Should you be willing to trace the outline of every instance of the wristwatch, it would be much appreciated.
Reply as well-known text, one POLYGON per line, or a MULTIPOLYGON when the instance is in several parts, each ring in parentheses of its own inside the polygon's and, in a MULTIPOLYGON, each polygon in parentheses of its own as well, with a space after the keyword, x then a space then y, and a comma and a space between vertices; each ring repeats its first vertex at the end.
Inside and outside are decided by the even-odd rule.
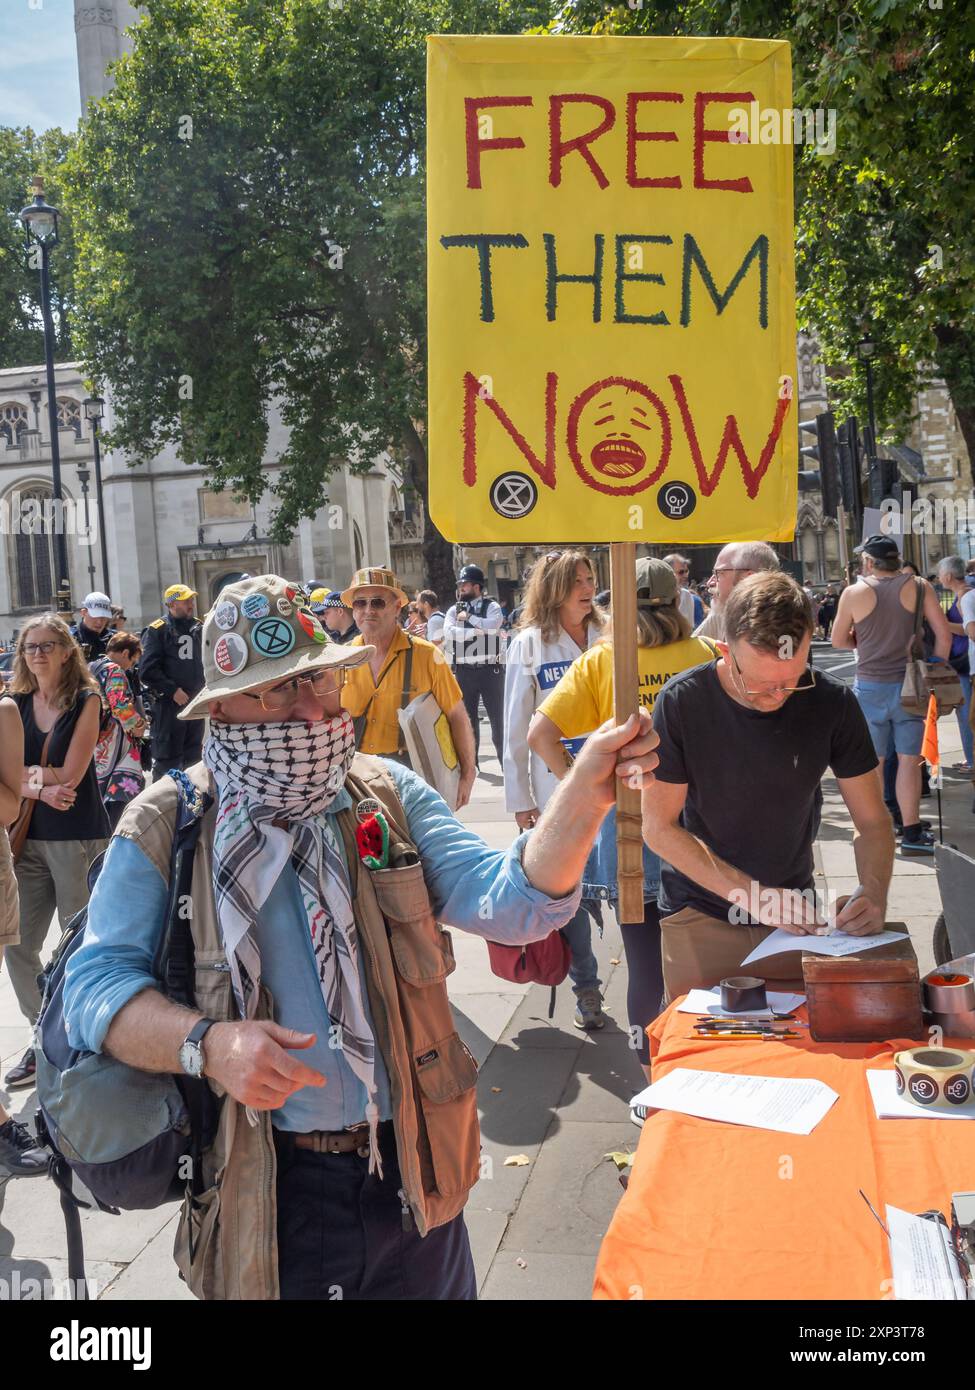
POLYGON ((202 1038, 216 1021, 208 1018, 202 1018, 192 1029, 180 1047, 178 1057, 182 1070, 188 1075, 195 1078, 203 1077, 205 1065, 205 1056, 202 1046, 202 1038))

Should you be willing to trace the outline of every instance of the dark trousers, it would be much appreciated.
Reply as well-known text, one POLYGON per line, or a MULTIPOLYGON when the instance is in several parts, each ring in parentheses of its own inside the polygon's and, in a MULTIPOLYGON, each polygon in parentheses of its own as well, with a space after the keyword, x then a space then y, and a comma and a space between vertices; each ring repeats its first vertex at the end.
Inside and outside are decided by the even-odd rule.
POLYGON ((479 750, 479 701, 483 701, 490 725, 493 743, 499 762, 503 761, 503 726, 504 670, 501 666, 482 666, 458 664, 454 671, 463 696, 464 704, 473 728, 476 758, 479 750))
POLYGON ((282 1300, 351 1301, 475 1301, 476 1281, 467 1230, 462 1215, 420 1238, 411 1215, 404 1218, 399 1191, 402 1185, 390 1122, 379 1130, 384 1179, 368 1174, 368 1159, 354 1154, 329 1155, 296 1148, 288 1135, 276 1130, 279 1275, 282 1300))
POLYGON ((644 920, 640 923, 620 923, 627 973, 627 1010, 631 1041, 643 1066, 650 1065, 649 1042, 645 1029, 661 1012, 664 994, 660 918, 656 899, 644 903, 644 920))

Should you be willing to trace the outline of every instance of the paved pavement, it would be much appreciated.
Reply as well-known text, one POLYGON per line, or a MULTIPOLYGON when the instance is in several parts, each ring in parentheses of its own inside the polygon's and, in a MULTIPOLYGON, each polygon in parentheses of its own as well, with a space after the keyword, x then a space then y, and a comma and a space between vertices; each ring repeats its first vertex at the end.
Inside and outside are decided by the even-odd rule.
MULTIPOLYGON (((642 1074, 627 1041, 625 1004, 626 978, 619 933, 613 920, 595 947, 611 1022, 598 1034, 584 1035, 572 1026, 573 999, 568 984, 559 989, 554 1019, 548 1020, 548 989, 515 986, 491 975, 482 941, 454 931, 457 968, 449 984, 459 1030, 481 1064, 479 1087, 483 1142, 482 1176, 466 1210, 482 1299, 587 1300, 599 1244, 621 1193, 615 1166, 604 1155, 634 1146, 640 1135, 628 1120, 626 1101, 642 1084, 642 1074), (512 1157, 529 1161, 505 1166, 512 1157)), ((189 1299, 171 1260, 175 1207, 114 1217, 92 1212, 83 1218, 89 1277, 97 1281, 103 1299, 189 1299)), ((66 1268, 63 1222, 54 1187, 38 1179, 0 1183, 0 1277, 64 1279, 66 1268)), ((932 965, 931 936, 940 905, 933 863, 897 857, 888 917, 908 922, 923 971, 932 965)), ((849 820, 832 779, 826 779, 817 861, 826 887, 841 893, 856 883, 849 820)), ((509 844, 515 827, 504 811, 498 764, 487 756, 470 805, 461 815, 495 848, 509 844)), ((946 839, 975 855, 975 825, 968 779, 947 778, 942 800, 946 839)), ((0 1075, 30 1041, 5 972, 0 977, 0 1075)), ((939 724, 944 764, 959 760, 960 741, 953 718, 939 724)), ((33 1110, 33 1092, 0 1092, 0 1101, 22 1118, 33 1110)), ((46 954, 57 942, 56 928, 49 936, 46 954)), ((490 744, 486 726, 482 728, 482 749, 490 744)), ((933 801, 923 803, 925 815, 933 816, 933 801)), ((824 648, 816 660, 832 664, 824 648)))

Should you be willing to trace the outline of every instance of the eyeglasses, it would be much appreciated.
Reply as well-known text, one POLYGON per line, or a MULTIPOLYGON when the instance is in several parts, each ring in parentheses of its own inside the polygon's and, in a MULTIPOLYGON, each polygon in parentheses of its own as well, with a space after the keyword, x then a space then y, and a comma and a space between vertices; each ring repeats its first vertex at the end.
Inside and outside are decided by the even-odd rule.
POLYGON ((62 644, 56 641, 50 640, 39 643, 25 643, 23 649, 24 655, 34 655, 39 652, 44 655, 48 655, 55 647, 62 644))
POLYGON ((742 572, 746 573, 751 572, 747 567, 741 567, 724 566, 720 567, 717 567, 712 570, 712 577, 717 577, 718 574, 725 572, 742 572))
POLYGON ((387 599, 383 597, 377 596, 369 599, 361 598, 353 599, 352 606, 354 610, 360 610, 369 609, 376 612, 382 611, 387 605, 387 599))
POLYGON ((340 691, 345 683, 346 671, 343 666, 335 670, 320 670, 308 676, 296 677, 257 694, 246 692, 247 697, 258 701, 266 711, 276 713, 293 707, 299 696, 300 687, 304 684, 308 684, 316 698, 323 699, 340 691))
POLYGON ((809 680, 807 684, 794 687, 782 686, 773 686, 760 690, 751 690, 746 687, 744 675, 734 654, 729 648, 734 671, 737 675, 740 683, 740 692, 747 698, 751 698, 783 694, 800 693, 810 690, 816 686, 816 673, 811 667, 806 670, 809 680))

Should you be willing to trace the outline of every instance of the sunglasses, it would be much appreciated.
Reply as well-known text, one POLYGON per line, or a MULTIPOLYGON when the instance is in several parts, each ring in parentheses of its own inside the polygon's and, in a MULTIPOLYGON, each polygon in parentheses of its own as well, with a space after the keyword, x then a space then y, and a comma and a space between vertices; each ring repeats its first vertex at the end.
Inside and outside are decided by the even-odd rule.
POLYGON ((352 606, 354 610, 362 610, 369 609, 375 612, 380 612, 386 608, 388 601, 383 597, 377 596, 369 599, 361 598, 353 599, 352 606))
POLYGON ((301 685, 308 684, 316 698, 323 699, 340 692, 345 683, 346 671, 343 666, 335 670, 318 671, 308 676, 292 678, 257 694, 246 692, 248 698, 258 701, 266 711, 276 713, 292 708, 297 701, 301 685))

